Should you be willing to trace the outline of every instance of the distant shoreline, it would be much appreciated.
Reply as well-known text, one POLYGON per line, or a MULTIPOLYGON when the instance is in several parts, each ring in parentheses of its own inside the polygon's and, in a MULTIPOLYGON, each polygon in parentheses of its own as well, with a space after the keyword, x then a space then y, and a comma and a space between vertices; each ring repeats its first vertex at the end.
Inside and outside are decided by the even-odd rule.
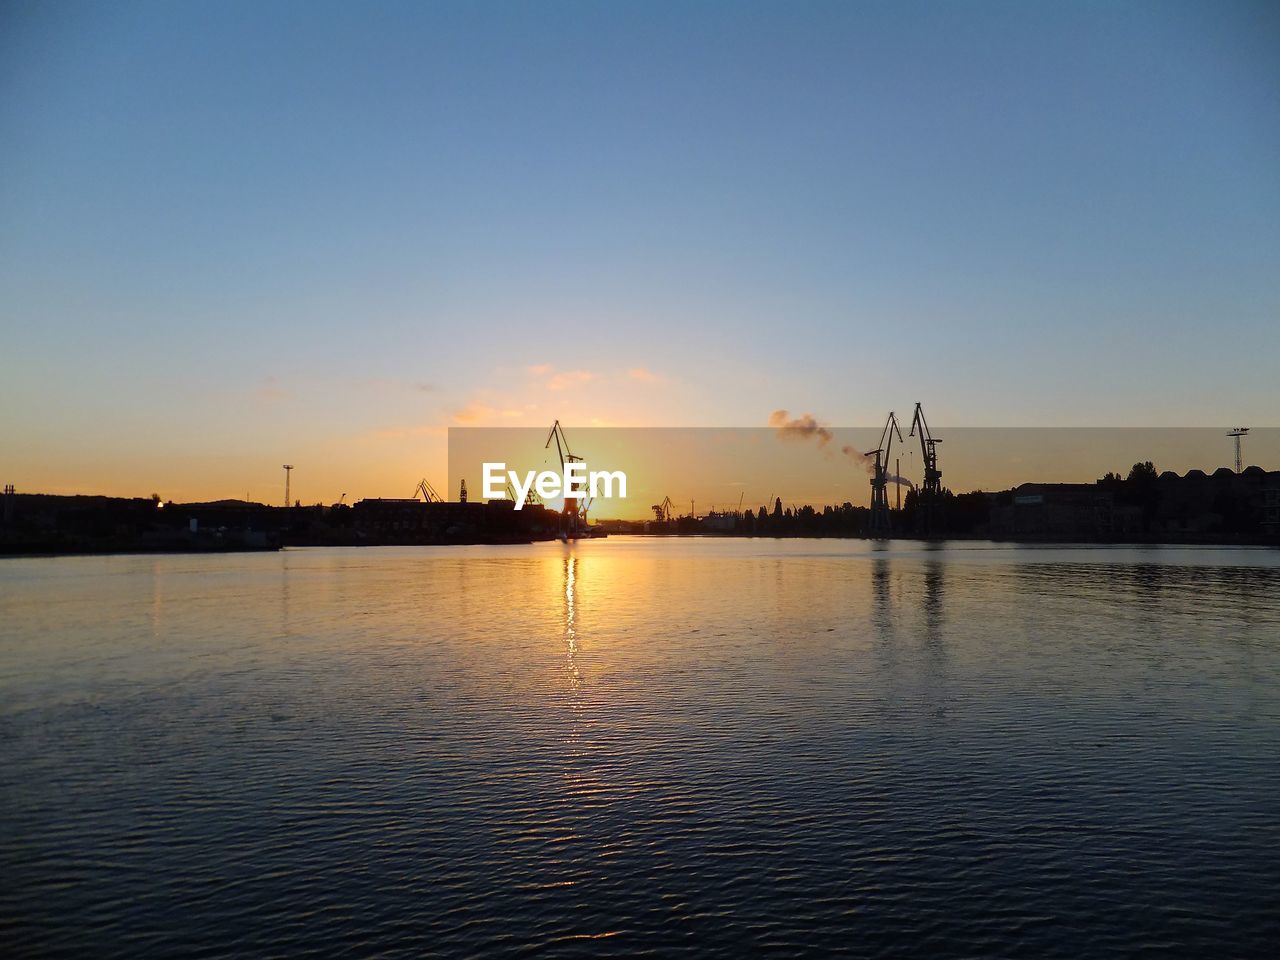
POLYGON ((1239 471, 1160 473, 1148 462, 1135 465, 1127 479, 1112 474, 1093 483, 1026 483, 1007 491, 954 494, 945 490, 930 499, 909 495, 901 506, 881 514, 853 504, 787 507, 776 497, 771 510, 710 512, 705 515, 672 516, 668 504, 654 507, 655 520, 603 520, 584 528, 586 515, 571 518, 538 503, 518 511, 512 499, 444 501, 425 492, 421 498, 368 498, 349 504, 276 506, 237 500, 192 503, 164 502, 160 497, 128 498, 17 493, 9 486, 0 510, 0 556, 261 552, 293 547, 519 544, 560 538, 566 531, 610 535, 774 539, 898 540, 921 542, 1058 543, 1280 546, 1280 473, 1252 466, 1239 471))
MULTIPOLYGON (((913 536, 895 536, 887 538, 873 538, 857 536, 755 536, 709 533, 671 534, 622 533, 612 537, 657 540, 839 541, 844 542, 942 544, 979 543, 1016 546, 1070 546, 1132 548, 1154 547, 1203 548, 1228 547, 1280 549, 1280 545, 1273 540, 1241 539, 1174 540, 1168 539, 1134 540, 1086 540, 1078 538, 1039 538, 997 539, 982 537, 960 537, 928 538, 913 536)), ((205 548, 158 547, 154 548, 100 547, 9 550, 0 549, 0 563, 5 560, 103 556, 190 556, 265 553, 302 550, 400 548, 429 547, 518 546, 559 541, 544 539, 504 541, 487 540, 408 543, 344 543, 277 545, 264 547, 238 546, 205 548)))

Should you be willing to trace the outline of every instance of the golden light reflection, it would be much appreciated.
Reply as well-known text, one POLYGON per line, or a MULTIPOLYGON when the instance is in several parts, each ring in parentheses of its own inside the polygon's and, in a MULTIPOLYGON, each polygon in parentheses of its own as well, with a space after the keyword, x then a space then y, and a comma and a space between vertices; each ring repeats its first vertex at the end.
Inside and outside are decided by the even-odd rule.
POLYGON ((576 661, 578 646, 576 620, 576 593, 578 558, 574 553, 568 553, 564 560, 564 602, 565 618, 564 635, 566 646, 566 667, 570 689, 576 691, 582 684, 581 674, 576 661))
POLYGON ((164 610, 164 591, 162 581, 162 574, 165 564, 158 559, 153 561, 151 565, 152 599, 150 614, 152 636, 158 638, 161 633, 161 623, 164 610))
POLYGON ((564 740, 566 758, 570 763, 565 772, 568 790, 575 794, 591 789, 592 783, 575 764, 587 753, 582 742, 583 708, 582 676, 577 662, 578 648, 578 558, 572 545, 566 545, 563 567, 565 669, 567 680, 567 722, 564 740))

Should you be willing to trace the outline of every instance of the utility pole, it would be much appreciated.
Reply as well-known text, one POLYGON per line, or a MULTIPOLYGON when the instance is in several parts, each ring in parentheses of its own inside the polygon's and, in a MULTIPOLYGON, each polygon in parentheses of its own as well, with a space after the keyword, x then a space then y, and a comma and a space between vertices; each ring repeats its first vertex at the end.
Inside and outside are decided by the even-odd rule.
POLYGON ((291 506, 290 493, 290 486, 291 472, 294 467, 290 464, 282 465, 286 475, 285 480, 285 493, 284 504, 286 508, 291 506))
POLYGON ((1248 434, 1250 428, 1246 427, 1236 427, 1226 435, 1230 438, 1234 438, 1235 450, 1235 472, 1239 475, 1242 471, 1242 453, 1241 444, 1242 438, 1248 434))

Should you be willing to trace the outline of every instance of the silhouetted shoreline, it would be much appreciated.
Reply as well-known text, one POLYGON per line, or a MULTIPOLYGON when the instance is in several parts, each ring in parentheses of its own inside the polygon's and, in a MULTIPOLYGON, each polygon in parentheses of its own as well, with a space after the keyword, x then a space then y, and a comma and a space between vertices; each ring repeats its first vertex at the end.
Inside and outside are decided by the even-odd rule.
POLYGON ((606 521, 601 525, 607 532, 670 536, 842 537, 880 539, 954 540, 973 539, 995 542, 1095 543, 1280 544, 1280 472, 1250 466, 1238 472, 1223 467, 1211 474, 1198 470, 1158 473, 1150 461, 1135 464, 1126 477, 1111 473, 1092 483, 1024 483, 1006 491, 954 493, 944 487, 932 494, 918 488, 908 491, 900 508, 887 508, 878 522, 871 508, 845 503, 820 507, 788 505, 776 497, 771 509, 712 511, 704 516, 670 516, 670 502, 653 506, 653 521, 606 521))
POLYGON ((122 498, 80 495, 8 494, 0 521, 0 555, 46 555, 271 551, 286 546, 341 546, 518 544, 554 538, 557 528, 557 516, 539 507, 516 513, 509 502, 473 503, 426 503, 410 500, 366 500, 354 505, 278 507, 238 500, 192 503, 165 502, 157 498, 122 498))
MULTIPOLYGON (((1158 473, 1150 462, 1136 464, 1126 478, 1112 473, 1094 483, 1027 483, 1005 491, 956 494, 944 489, 931 500, 909 490, 901 508, 889 510, 888 531, 875 529, 869 508, 850 504, 785 506, 778 497, 770 509, 712 512, 702 516, 671 517, 665 508, 655 507, 654 521, 604 520, 591 528, 595 533, 667 537, 741 537, 815 539, 977 540, 998 543, 1078 543, 1154 545, 1280 545, 1280 473, 1253 466, 1240 471, 1158 473)), ((281 507, 239 500, 179 504, 150 498, 6 493, 0 515, 0 555, 44 555, 269 551, 287 547, 524 544, 558 538, 565 526, 562 515, 537 503, 516 511, 513 501, 459 502, 369 498, 350 504, 281 507)))

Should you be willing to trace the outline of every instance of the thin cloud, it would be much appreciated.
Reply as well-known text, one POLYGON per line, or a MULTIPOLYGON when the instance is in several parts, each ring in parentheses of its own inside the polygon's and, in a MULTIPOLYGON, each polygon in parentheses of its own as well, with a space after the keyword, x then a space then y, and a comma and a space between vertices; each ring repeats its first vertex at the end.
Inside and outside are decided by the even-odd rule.
POLYGON ((383 440, 397 440, 429 436, 442 436, 447 432, 447 428, 440 425, 418 425, 414 426, 392 427, 375 430, 371 435, 374 439, 383 440))
POLYGON ((657 383, 663 380, 661 376, 644 367, 638 367, 627 370, 627 377, 633 380, 648 383, 657 383))
POLYGON ((548 390, 559 391, 597 379, 598 375, 592 372, 584 370, 575 370, 573 371, 559 372, 553 375, 546 383, 548 390))
POLYGON ((408 392, 417 393, 434 393, 439 389, 436 384, 424 381, 415 381, 392 377, 367 377, 348 381, 340 381, 326 385, 326 389, 352 389, 374 394, 392 394, 408 392))
POLYGON ((472 423, 478 420, 491 416, 493 412, 492 408, 479 404, 471 404, 452 413, 452 418, 455 422, 462 423, 472 423))
POLYGON ((452 413, 452 418, 455 422, 463 424, 473 424, 482 420, 486 421, 500 419, 518 419, 525 416, 525 410, 513 408, 498 408, 479 403, 473 403, 452 413))
POLYGON ((254 399, 263 402, 275 402, 289 399, 292 395, 292 391, 282 386, 275 376, 267 376, 253 392, 254 399))

